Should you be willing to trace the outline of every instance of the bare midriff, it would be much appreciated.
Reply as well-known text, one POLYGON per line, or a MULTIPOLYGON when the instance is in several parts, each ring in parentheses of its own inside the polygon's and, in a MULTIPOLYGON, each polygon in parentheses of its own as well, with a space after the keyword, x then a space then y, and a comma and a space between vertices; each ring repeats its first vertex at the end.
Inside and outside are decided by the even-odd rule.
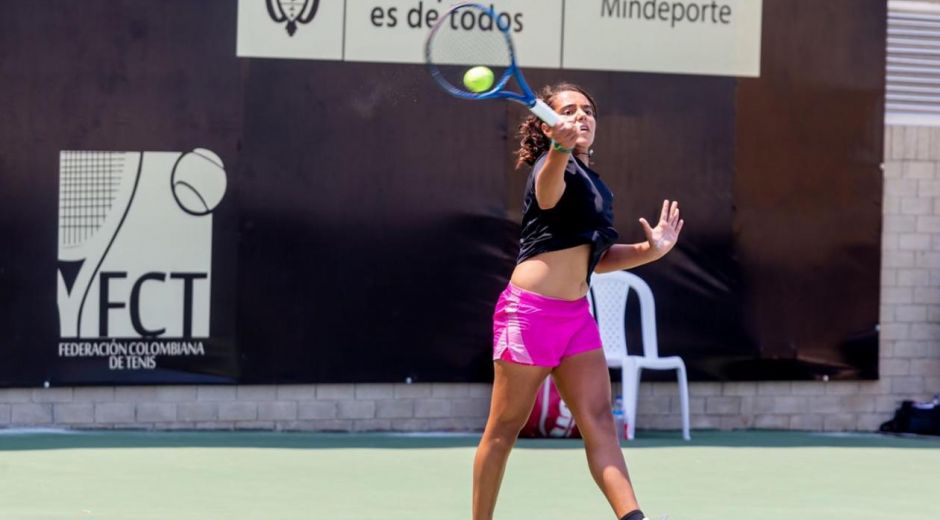
POLYGON ((588 291, 588 285, 586 280, 591 244, 585 244, 570 248, 538 254, 521 262, 515 267, 510 280, 512 284, 522 289, 553 298, 568 300, 576 300, 585 296, 588 291))

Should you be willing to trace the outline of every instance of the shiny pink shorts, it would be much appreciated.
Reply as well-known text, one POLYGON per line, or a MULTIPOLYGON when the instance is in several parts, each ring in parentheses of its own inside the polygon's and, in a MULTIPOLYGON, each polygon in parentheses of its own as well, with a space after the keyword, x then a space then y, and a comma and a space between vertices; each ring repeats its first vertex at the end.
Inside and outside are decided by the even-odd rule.
POLYGON ((493 323, 494 337, 493 359, 509 361, 520 364, 550 367, 558 366, 563 358, 603 347, 597 325, 590 313, 587 297, 572 301, 553 298, 522 289, 510 283, 500 296, 496 306, 493 323))

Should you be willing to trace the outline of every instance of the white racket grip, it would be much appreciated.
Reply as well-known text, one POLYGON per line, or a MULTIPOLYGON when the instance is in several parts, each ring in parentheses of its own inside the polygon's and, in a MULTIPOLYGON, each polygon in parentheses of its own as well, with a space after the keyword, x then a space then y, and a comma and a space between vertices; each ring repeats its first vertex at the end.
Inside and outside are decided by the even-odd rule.
POLYGON ((530 107, 530 111, 548 125, 553 126, 559 122, 560 116, 548 105, 540 99, 537 99, 534 105, 530 107))

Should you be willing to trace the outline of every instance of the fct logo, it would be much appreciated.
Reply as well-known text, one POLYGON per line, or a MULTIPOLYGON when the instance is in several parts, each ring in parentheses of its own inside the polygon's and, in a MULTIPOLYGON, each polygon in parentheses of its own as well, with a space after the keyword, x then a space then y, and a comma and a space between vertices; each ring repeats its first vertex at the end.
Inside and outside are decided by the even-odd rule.
POLYGON ((114 343, 106 355, 124 355, 131 339, 156 340, 141 352, 168 354, 176 351, 162 347, 209 336, 212 251, 212 213, 224 197, 227 181, 221 158, 209 150, 197 149, 189 153, 70 151, 60 152, 59 243, 57 287, 61 339, 71 346, 64 350, 60 342, 60 356, 103 355, 101 350, 78 348, 79 340, 110 340, 114 343))

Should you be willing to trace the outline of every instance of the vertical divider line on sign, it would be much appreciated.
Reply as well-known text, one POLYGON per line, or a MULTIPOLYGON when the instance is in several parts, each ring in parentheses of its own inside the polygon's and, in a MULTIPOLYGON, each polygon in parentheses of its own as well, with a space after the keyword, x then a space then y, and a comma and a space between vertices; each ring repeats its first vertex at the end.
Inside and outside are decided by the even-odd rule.
POLYGON ((560 53, 559 68, 564 70, 564 52, 565 30, 566 1, 567 0, 561 0, 561 22, 560 45, 560 53))
POLYGON ((345 49, 346 45, 347 23, 347 4, 348 0, 344 0, 343 11, 342 33, 341 56, 341 61, 345 62, 345 49))

